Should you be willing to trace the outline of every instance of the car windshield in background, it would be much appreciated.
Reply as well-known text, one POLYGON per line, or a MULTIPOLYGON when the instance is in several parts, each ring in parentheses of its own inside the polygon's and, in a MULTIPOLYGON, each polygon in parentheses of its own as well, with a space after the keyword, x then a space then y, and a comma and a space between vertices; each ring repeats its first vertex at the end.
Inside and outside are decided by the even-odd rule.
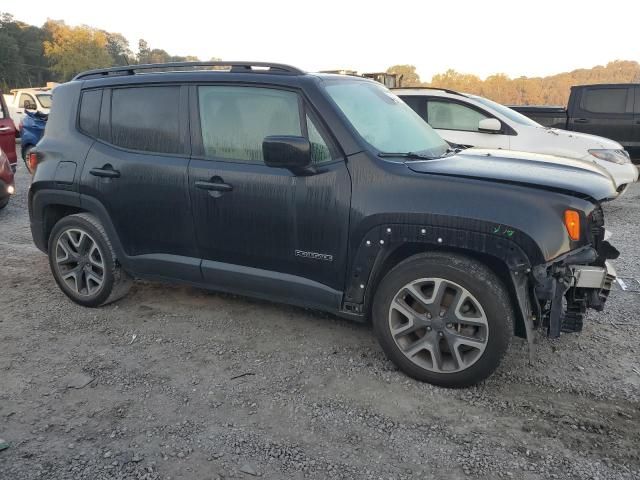
POLYGON ((377 83, 361 81, 346 81, 342 80, 326 84, 325 88, 330 96, 338 106, 358 133, 370 144, 380 152, 389 153, 406 153, 410 152, 433 158, 442 157, 447 151, 449 146, 442 138, 407 105, 398 97, 383 86, 377 83))
POLYGON ((51 94, 39 94, 41 95, 36 95, 39 102, 43 108, 51 108, 51 100, 52 98, 51 94))
POLYGON ((483 104, 488 107, 493 109, 506 117, 511 120, 522 125, 529 126, 533 126, 540 127, 541 125, 527 117, 514 110, 503 105, 483 97, 473 95, 469 95, 469 97, 483 104))

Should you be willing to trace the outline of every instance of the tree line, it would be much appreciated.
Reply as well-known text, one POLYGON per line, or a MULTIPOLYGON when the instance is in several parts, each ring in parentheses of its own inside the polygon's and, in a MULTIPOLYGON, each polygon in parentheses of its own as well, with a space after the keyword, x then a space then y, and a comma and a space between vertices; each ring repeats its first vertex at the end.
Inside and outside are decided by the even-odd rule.
POLYGON ((63 21, 49 20, 41 27, 33 26, 17 20, 10 13, 0 13, 0 88, 6 91, 12 88, 43 86, 48 81, 64 82, 69 80, 79 72, 95 68, 143 63, 155 63, 189 61, 198 61, 198 57, 171 55, 164 50, 150 47, 144 39, 139 40, 136 54, 132 51, 128 41, 122 34, 109 32, 86 26, 69 26, 63 21))
POLYGON ((596 66, 592 68, 575 70, 544 77, 524 77, 513 78, 501 73, 492 75, 483 80, 476 75, 461 73, 451 69, 433 76, 430 82, 422 82, 413 65, 397 65, 389 68, 386 72, 402 74, 403 86, 425 86, 443 88, 483 96, 505 105, 567 105, 571 85, 579 85, 601 83, 619 83, 640 82, 640 63, 635 61, 615 60, 604 66, 596 66))
MULTIPOLYGON (((47 81, 67 81, 79 72, 95 68, 143 63, 156 63, 186 61, 199 61, 196 56, 174 56, 161 49, 151 48, 143 38, 139 40, 135 54, 123 34, 109 32, 86 26, 69 26, 63 21, 49 20, 41 27, 33 26, 17 20, 9 13, 0 13, 0 88, 6 91, 12 88, 43 86, 47 81)), ((635 61, 615 60, 606 65, 572 71, 544 77, 524 77, 512 78, 499 72, 484 79, 472 74, 461 73, 451 69, 435 75, 427 82, 422 82, 413 65, 396 65, 389 68, 386 72, 403 74, 403 86, 432 86, 481 95, 504 104, 533 105, 566 105, 571 85, 582 84, 640 82, 640 64, 635 61)))

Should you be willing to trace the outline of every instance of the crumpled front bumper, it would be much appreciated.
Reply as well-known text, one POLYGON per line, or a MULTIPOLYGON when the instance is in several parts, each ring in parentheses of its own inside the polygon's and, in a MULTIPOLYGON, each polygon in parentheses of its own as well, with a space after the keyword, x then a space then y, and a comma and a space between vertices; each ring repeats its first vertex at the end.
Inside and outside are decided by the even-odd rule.
POLYGON ((605 240, 599 242, 597 251, 593 246, 585 246, 547 264, 536 267, 533 272, 536 282, 534 293, 540 307, 539 316, 542 326, 546 327, 549 337, 558 337, 561 332, 577 332, 582 330, 584 313, 590 308, 602 310, 611 290, 616 277, 615 269, 609 261, 618 257, 620 253, 605 240))

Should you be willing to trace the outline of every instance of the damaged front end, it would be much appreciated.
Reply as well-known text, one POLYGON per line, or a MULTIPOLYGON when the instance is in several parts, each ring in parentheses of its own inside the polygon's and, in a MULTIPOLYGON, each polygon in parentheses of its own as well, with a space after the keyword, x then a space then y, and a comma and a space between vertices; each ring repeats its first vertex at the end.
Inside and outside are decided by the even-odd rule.
POLYGON ((546 328, 549 337, 558 338, 561 332, 578 332, 582 330, 584 314, 589 307, 599 311, 603 309, 616 277, 615 271, 608 261, 618 257, 619 253, 605 238, 604 218, 601 207, 597 207, 589 217, 589 244, 573 251, 548 263, 534 267, 532 272, 535 282, 533 293, 537 301, 533 304, 539 308, 537 317, 539 326, 546 328))

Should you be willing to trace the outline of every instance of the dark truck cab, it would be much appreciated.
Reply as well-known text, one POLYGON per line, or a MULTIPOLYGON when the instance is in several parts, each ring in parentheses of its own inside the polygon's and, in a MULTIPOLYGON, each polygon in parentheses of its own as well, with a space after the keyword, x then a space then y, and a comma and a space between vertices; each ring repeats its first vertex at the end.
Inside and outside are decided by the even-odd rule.
POLYGON ((53 276, 62 291, 75 302, 88 307, 99 306, 124 296, 132 277, 177 282, 324 310, 345 318, 371 322, 385 353, 408 375, 443 386, 458 387, 476 383, 494 372, 514 333, 533 342, 533 330, 540 327, 556 338, 562 332, 580 331, 586 308, 602 309, 615 275, 607 261, 618 254, 606 241, 601 203, 617 196, 613 180, 600 169, 577 162, 558 163, 551 157, 486 150, 452 151, 433 129, 383 85, 362 78, 306 73, 287 65, 241 62, 206 62, 123 67, 87 72, 56 88, 47 130, 34 152, 39 161, 28 196, 33 242, 48 255, 53 276))
POLYGON ((636 159, 640 157, 640 84, 596 84, 594 85, 572 86, 567 108, 555 106, 509 106, 513 109, 525 115, 544 126, 591 134, 608 138, 618 142, 636 159))

